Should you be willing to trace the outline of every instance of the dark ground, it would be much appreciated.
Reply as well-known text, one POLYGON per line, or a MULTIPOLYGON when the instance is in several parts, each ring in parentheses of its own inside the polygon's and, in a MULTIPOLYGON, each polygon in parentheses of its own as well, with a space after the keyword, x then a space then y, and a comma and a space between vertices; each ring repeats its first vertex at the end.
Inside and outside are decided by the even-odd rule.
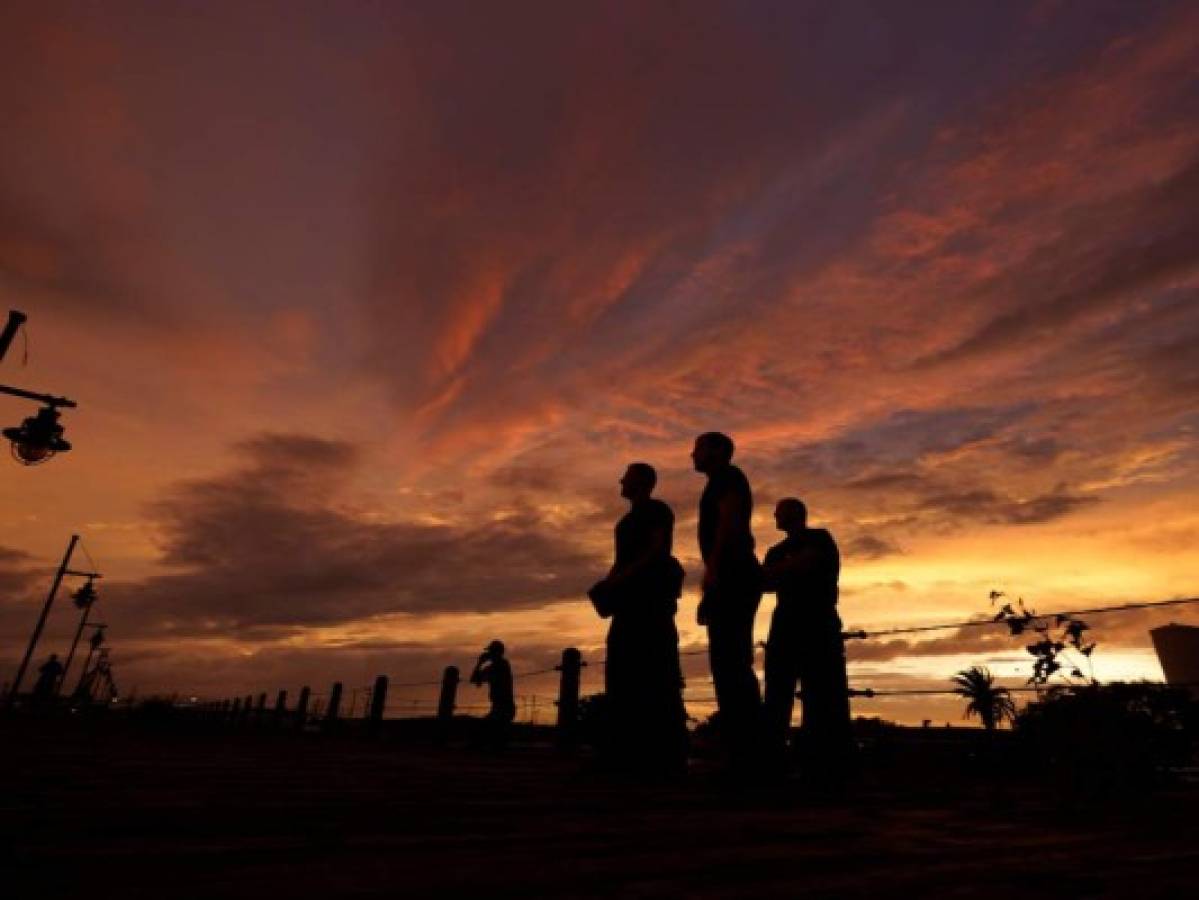
POLYGON ((250 732, 182 734, 118 723, 0 721, 0 825, 5 897, 59 898, 82 890, 92 897, 428 897, 467 896, 776 897, 814 896, 1135 898, 1192 896, 1199 873, 1198 789, 1182 786, 1077 802, 1042 785, 991 783, 933 766, 905 780, 894 770, 867 772, 854 798, 830 803, 792 786, 748 793, 724 787, 701 767, 682 783, 639 787, 584 773, 578 761, 556 757, 548 747, 516 747, 501 759, 389 740, 250 732))

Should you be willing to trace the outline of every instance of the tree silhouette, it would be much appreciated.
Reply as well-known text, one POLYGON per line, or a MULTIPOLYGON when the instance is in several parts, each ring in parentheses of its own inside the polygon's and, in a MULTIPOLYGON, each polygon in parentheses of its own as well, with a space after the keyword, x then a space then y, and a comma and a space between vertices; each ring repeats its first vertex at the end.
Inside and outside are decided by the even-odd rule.
POLYGON ((1012 720, 1016 714, 1015 706, 1007 689, 995 685, 993 676, 986 667, 976 666, 959 672, 953 678, 955 685, 954 692, 968 700, 965 711, 965 717, 977 716, 987 731, 992 733, 1003 720, 1012 720))

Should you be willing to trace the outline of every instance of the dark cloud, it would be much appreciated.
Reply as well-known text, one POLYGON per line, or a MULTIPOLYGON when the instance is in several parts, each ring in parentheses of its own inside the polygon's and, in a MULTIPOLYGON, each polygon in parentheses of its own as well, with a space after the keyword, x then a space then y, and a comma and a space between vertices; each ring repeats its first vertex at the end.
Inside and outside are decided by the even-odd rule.
POLYGON ((943 636, 919 640, 903 638, 854 639, 847 642, 847 658, 851 664, 883 661, 926 656, 956 655, 966 653, 993 653, 1006 651, 1023 652, 1023 645, 1011 637, 1005 625, 996 625, 992 627, 958 629, 943 636))
POLYGON ((0 546, 0 596, 7 600, 25 594, 40 574, 31 565, 32 559, 30 555, 21 550, 0 546))
POLYGON ((933 457, 974 447, 996 438, 1031 417, 1038 407, 1032 402, 994 406, 958 407, 926 410, 904 409, 889 413, 877 420, 864 422, 825 440, 806 444, 782 457, 777 465, 781 468, 806 472, 826 482, 861 491, 891 491, 920 488, 928 477, 919 467, 920 463, 933 457))
POLYGON ((244 465, 223 476, 179 483, 155 506, 165 566, 176 571, 138 583, 112 584, 107 591, 112 606, 133 621, 142 616, 157 630, 186 633, 277 635, 279 629, 344 621, 394 612, 485 612, 535 606, 580 593, 602 564, 577 545, 575 536, 525 510, 467 526, 409 521, 378 522, 359 519, 336 504, 337 486, 351 474, 356 454, 348 444, 299 435, 266 435, 239 445, 244 465))
POLYGON ((29 554, 24 551, 17 549, 0 546, 0 566, 10 566, 16 563, 23 563, 31 558, 29 554))
POLYGON ((1000 446, 1000 450, 1004 453, 1035 464, 1050 464, 1059 458, 1064 451, 1060 442, 1052 437, 1030 437, 1026 435, 1017 435, 1003 441, 1000 446))
POLYGON ((1063 485, 1051 492, 1026 499, 1013 498, 988 489, 937 492, 924 497, 919 504, 919 509, 946 515, 953 519, 978 521, 995 524, 1020 525, 1043 524, 1060 518, 1080 508, 1098 502, 1098 498, 1070 493, 1063 485))
POLYGON ((902 549, 896 543, 873 535, 859 535, 843 545, 843 551, 847 557, 869 560, 874 560, 902 553, 902 549))
POLYGON ((998 315, 960 343, 924 363, 940 363, 1041 341, 1078 318, 1113 303, 1124 304, 1130 295, 1165 285, 1173 277, 1199 271, 1195 250, 1199 243, 1199 225, 1193 212, 1199 202, 1199 160, 1193 160, 1165 182, 1143 187, 1106 201, 1081 207, 1072 214, 1072 222, 1057 239, 1041 248, 1026 261, 1005 271, 995 283, 986 287, 986 295, 1001 301, 1014 295, 1035 298, 998 315))

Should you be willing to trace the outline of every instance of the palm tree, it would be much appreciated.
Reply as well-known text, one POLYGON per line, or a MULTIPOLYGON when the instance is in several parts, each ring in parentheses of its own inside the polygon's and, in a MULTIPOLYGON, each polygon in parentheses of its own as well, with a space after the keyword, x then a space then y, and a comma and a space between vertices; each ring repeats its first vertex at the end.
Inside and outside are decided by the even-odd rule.
POLYGON ((955 674, 953 680, 956 686, 953 692, 968 699, 965 714, 967 718, 977 715, 987 731, 992 733, 1002 721, 1014 719, 1016 708, 1007 688, 995 686, 993 676, 986 667, 975 666, 955 674))

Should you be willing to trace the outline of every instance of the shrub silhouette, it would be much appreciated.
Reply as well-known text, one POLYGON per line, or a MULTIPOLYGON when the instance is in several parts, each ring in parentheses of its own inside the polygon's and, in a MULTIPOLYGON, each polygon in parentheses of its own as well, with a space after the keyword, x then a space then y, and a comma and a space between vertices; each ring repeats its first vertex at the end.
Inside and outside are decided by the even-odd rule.
POLYGON ((1022 745, 1034 762, 1045 766, 1049 775, 1067 786, 1085 786, 1087 790, 1100 790, 1123 786, 1144 786, 1159 780, 1168 767, 1188 764, 1199 727, 1199 706, 1186 690, 1145 682, 1051 688, 1041 699, 1031 703, 1015 717, 1015 726, 1022 745))

